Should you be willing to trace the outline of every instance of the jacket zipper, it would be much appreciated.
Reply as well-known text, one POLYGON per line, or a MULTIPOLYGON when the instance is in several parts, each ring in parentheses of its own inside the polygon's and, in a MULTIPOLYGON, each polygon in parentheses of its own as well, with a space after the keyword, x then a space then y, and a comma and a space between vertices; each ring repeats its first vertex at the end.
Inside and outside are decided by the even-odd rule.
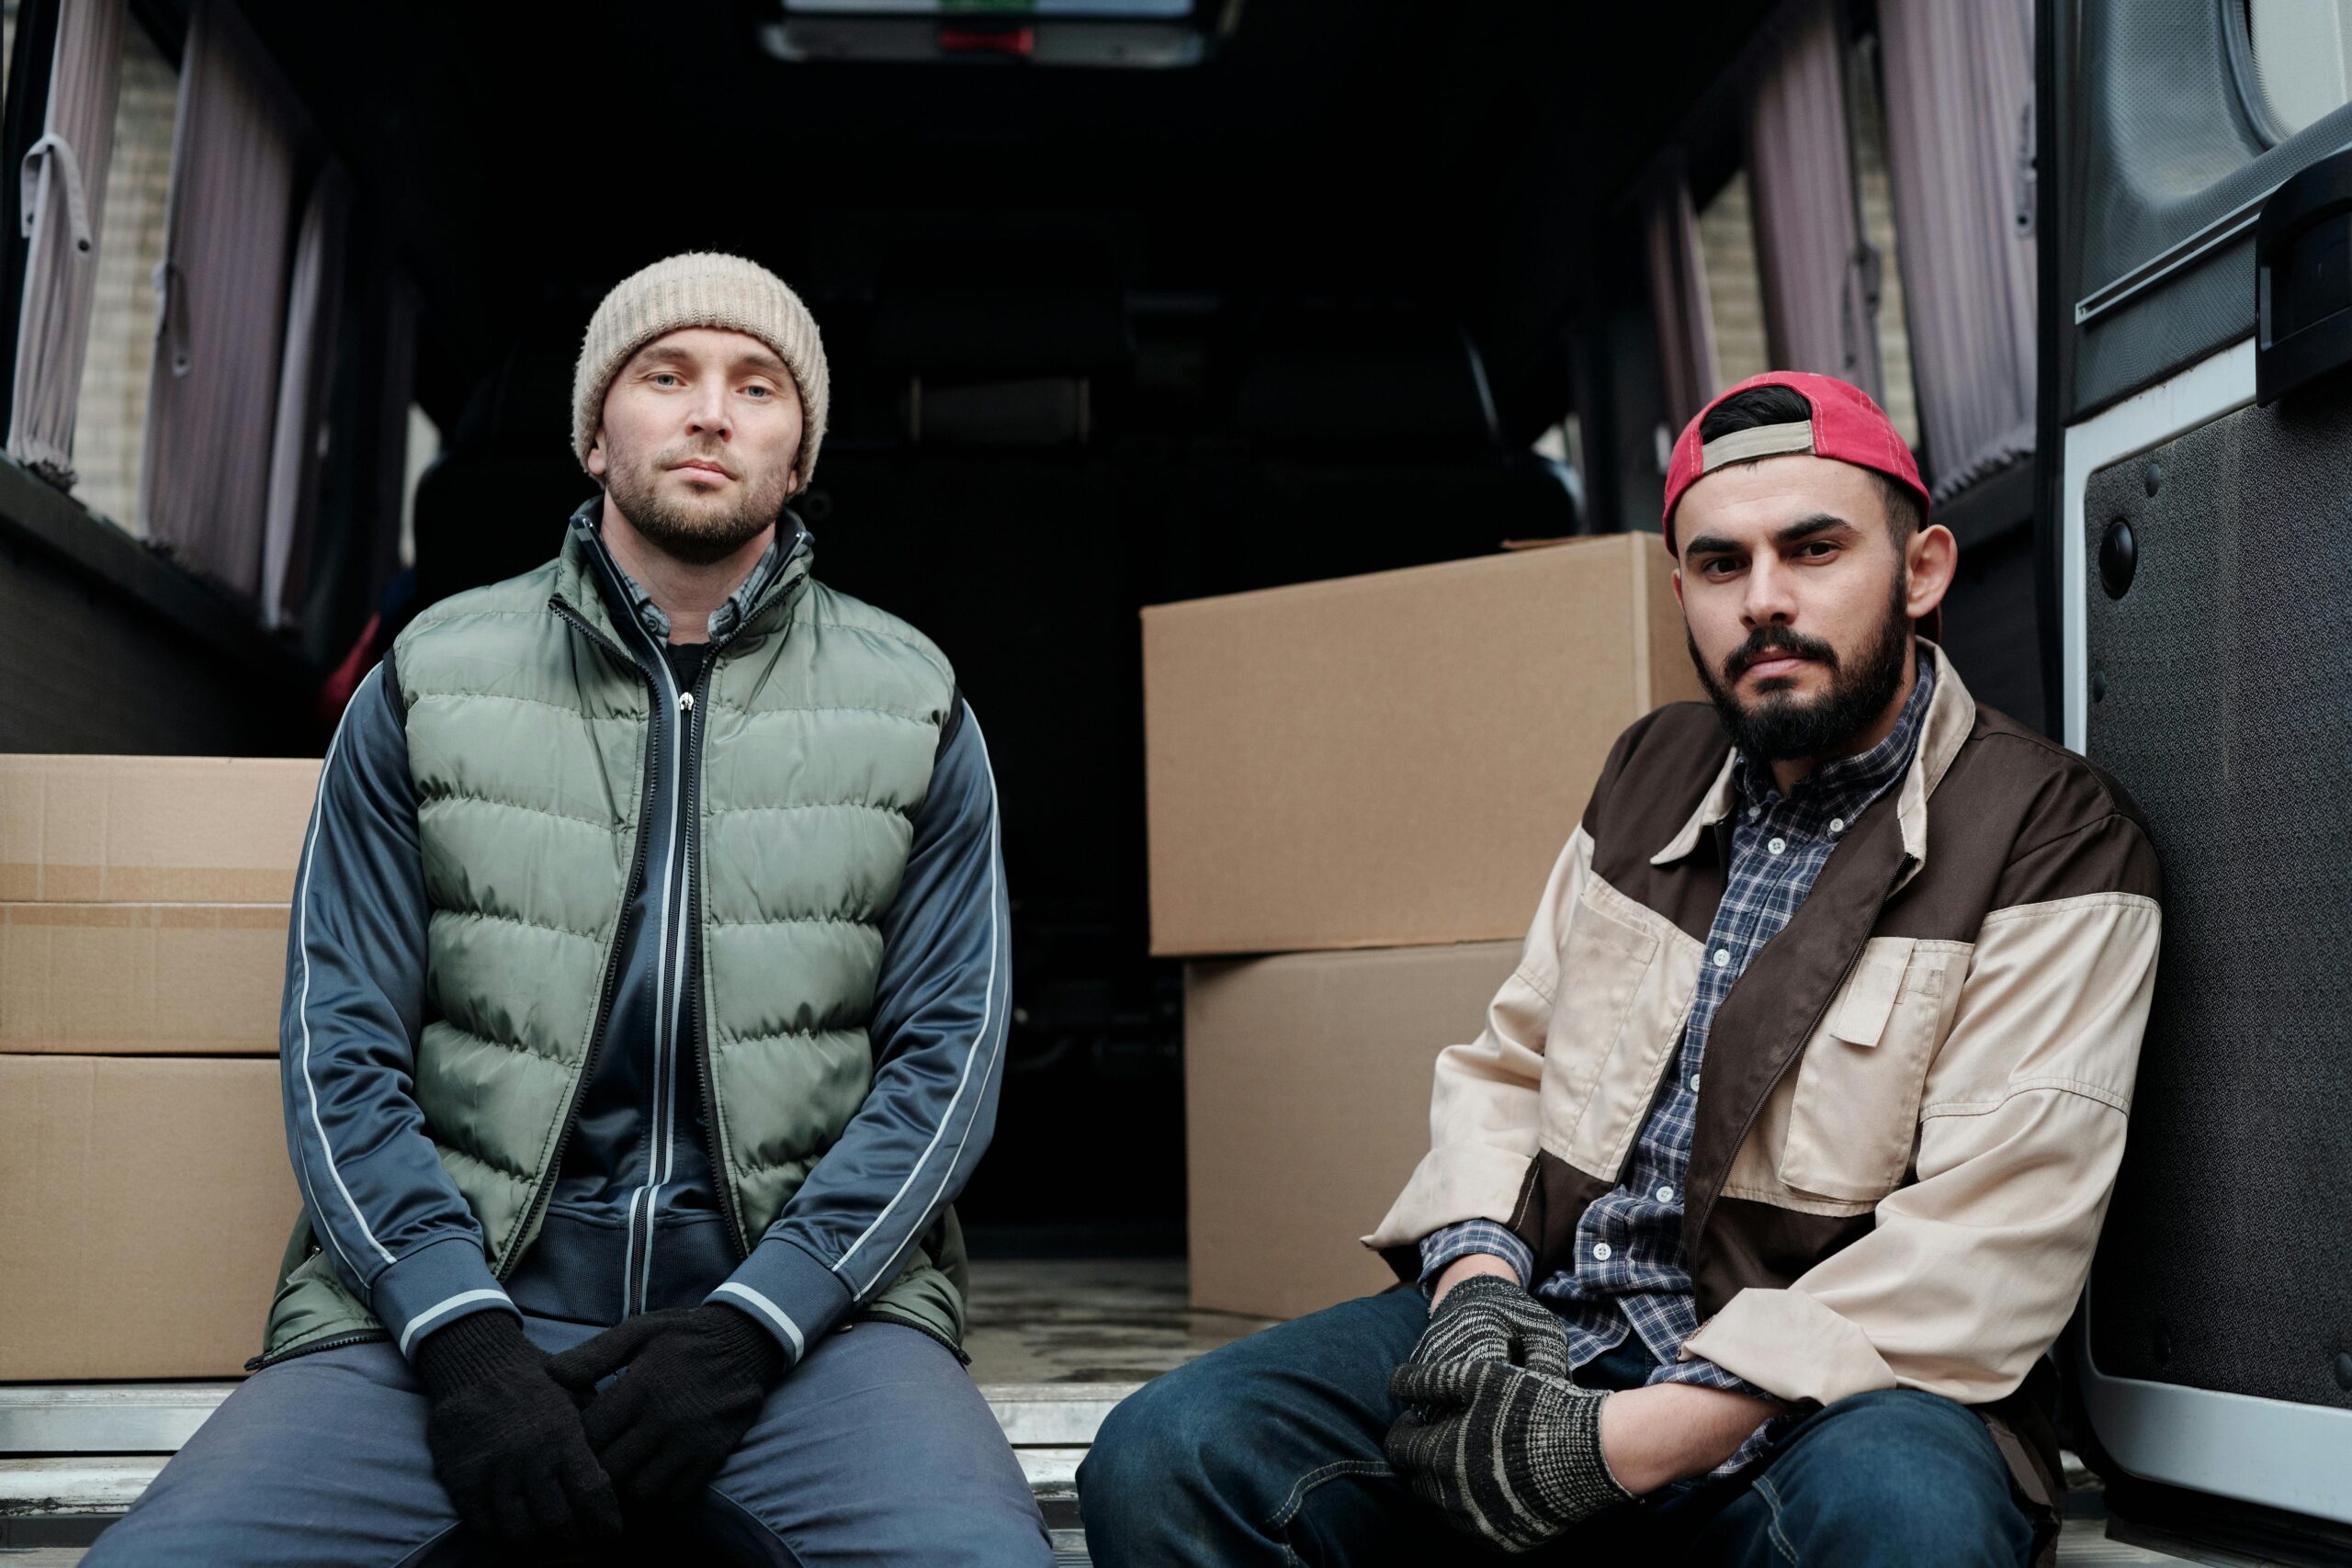
POLYGON ((721 655, 716 649, 707 660, 695 689, 682 699, 687 709, 684 821, 689 835, 687 848, 690 880, 686 903, 694 962, 688 965, 695 976, 690 1001, 689 1048, 694 1057, 705 1125, 706 1152, 714 1183, 719 1187, 729 1238, 740 1261, 750 1254, 739 1209, 723 1162, 707 1030, 704 976, 707 955, 702 949, 703 882, 700 870, 699 793, 701 746, 706 731, 708 695, 721 655))
MULTIPOLYGON (((639 1279, 650 1280, 650 1257, 663 1155, 674 1135, 674 1126, 666 1129, 654 1112, 666 1104, 674 1122, 675 1028, 676 1005, 667 942, 675 877, 667 868, 662 895, 662 930, 656 937, 656 1000, 662 1016, 657 1018, 653 1104, 648 1107, 650 1128, 647 1180, 638 1190, 646 1201, 642 1250, 637 1248, 637 1203, 630 1206, 622 1280, 624 1317, 646 1306, 639 1279), (672 1048, 665 1053, 660 1046, 666 1036, 672 1048)), ((649 786, 643 820, 648 822, 657 788, 662 716, 683 724, 685 704, 674 692, 662 649, 639 627, 651 651, 650 660, 642 662, 581 622, 576 622, 639 671, 648 683, 653 707, 662 712, 648 717, 649 786)), ((603 1013, 616 985, 622 944, 616 943, 611 964, 612 984, 600 1009, 598 1047, 608 1021, 603 1013)), ((667 838, 673 854, 679 844, 681 806, 674 799, 667 838)), ((650 870, 650 836, 640 828, 638 863, 650 870)), ((683 734, 673 788, 682 795, 685 768, 683 734)), ((625 892, 632 904, 640 884, 634 871, 625 892)), ((610 568, 600 540, 594 542, 601 566, 610 568)), ((568 1143, 571 1124, 568 1119, 563 1141, 568 1143)), ((591 1078, 583 1072, 582 1092, 591 1078)))
MULTIPOLYGON (((617 983, 625 933, 616 925, 587 1049, 550 1161, 540 1175, 539 1184, 515 1237, 530 1234, 548 1201, 579 1116, 581 1106, 599 1057, 617 983)), ((640 809, 631 871, 624 887, 618 920, 625 923, 650 852, 646 826, 651 811, 658 771, 658 728, 648 726, 646 789, 640 809)), ((642 668, 559 595, 550 598, 549 608, 609 653, 644 675, 642 668)), ((516 1247, 495 1269, 495 1277, 503 1281, 520 1260, 521 1249, 516 1247)))
POLYGON ((243 1364, 244 1371, 254 1372, 308 1355, 360 1344, 389 1341, 391 1337, 388 1331, 379 1329, 355 1332, 300 1345, 272 1357, 266 1354, 250 1359, 243 1364))
MULTIPOLYGON (((706 1150, 714 1181, 719 1188, 728 1235, 739 1260, 750 1257, 750 1244, 741 1217, 739 1198, 728 1176, 718 1130, 719 1118, 709 1052, 703 967, 707 956, 701 950, 703 879, 700 874, 699 795, 701 724, 693 729, 695 750, 686 782, 692 878, 689 898, 689 918, 693 922, 696 983, 693 986, 690 1048, 694 1053, 705 1123, 706 1150)), ((804 530, 797 536, 791 553, 781 565, 769 594, 787 593, 795 583, 794 568, 808 549, 808 537, 804 530)), ((707 715, 708 696, 724 649, 715 646, 697 682, 694 706, 707 715)), ((744 615, 738 631, 765 608, 765 599, 744 615)))
MULTIPOLYGON (((647 1179, 638 1192, 645 1200, 641 1250, 638 1245, 637 1201, 630 1206, 622 1283, 624 1316, 647 1308, 658 1196, 668 1177, 664 1167, 674 1159, 677 988, 686 981, 685 964, 670 964, 670 922, 680 916, 673 896, 683 875, 689 897, 694 887, 694 843, 687 816, 693 797, 694 772, 691 763, 693 695, 676 691, 663 649, 639 626, 651 657, 643 663, 624 654, 647 680, 655 704, 678 728, 673 797, 667 838, 671 858, 684 863, 675 873, 666 867, 662 897, 662 926, 655 951, 657 1017, 652 1104, 648 1107, 650 1132, 647 1179)), ((649 721, 649 750, 660 746, 660 719, 649 721)), ((600 568, 614 570, 600 540, 592 541, 600 568)), ((650 865, 650 852, 640 833, 641 854, 650 865)), ((628 889, 633 902, 638 885, 633 879, 628 889)), ((706 664, 716 661, 716 649, 706 664)))
MULTIPOLYGON (((706 1034, 706 1010, 697 962, 697 979, 692 989, 692 1031, 712 1178, 721 1187, 729 1236, 739 1259, 749 1257, 749 1248, 720 1150, 717 1108, 706 1034)), ((550 1162, 517 1235, 527 1233, 548 1202, 599 1056, 616 987, 623 943, 616 938, 608 959, 589 1049, 550 1162)), ((684 798, 673 833, 684 824, 688 834, 689 911, 697 960, 701 960, 698 797, 699 769, 688 766, 684 742, 680 761, 684 798)), ((650 851, 646 829, 656 786, 659 728, 648 725, 648 777, 631 874, 624 890, 623 915, 634 898, 650 851)), ((602 634, 560 595, 550 597, 550 608, 615 658, 639 671, 657 704, 662 696, 660 681, 610 638, 602 634)), ((680 697, 682 713, 705 705, 721 652, 714 648, 693 695, 680 697)), ((786 592, 794 583, 792 567, 806 552, 808 536, 802 532, 770 592, 786 592)), ((519 1251, 496 1274, 503 1280, 519 1260, 519 1251)), ((698 750, 701 729, 694 725, 689 733, 698 750)), ((743 617, 746 624, 765 607, 763 603, 743 617)))
MULTIPOLYGON (((655 950, 657 1010, 652 1103, 647 1108, 649 1127, 647 1179, 639 1190, 645 1201, 643 1245, 636 1249, 636 1203, 632 1201, 629 1241, 635 1252, 635 1280, 630 1279, 625 1252, 624 1314, 646 1310, 658 1201, 674 1143, 677 988, 682 977, 670 964, 670 945, 679 871, 667 862, 661 898, 662 921, 655 950)), ((680 862, 684 828, 681 817, 688 788, 688 764, 685 746, 686 698, 675 691, 663 649, 655 644, 648 671, 668 722, 678 726, 678 742, 673 764, 672 806, 666 841, 669 863, 680 862)))

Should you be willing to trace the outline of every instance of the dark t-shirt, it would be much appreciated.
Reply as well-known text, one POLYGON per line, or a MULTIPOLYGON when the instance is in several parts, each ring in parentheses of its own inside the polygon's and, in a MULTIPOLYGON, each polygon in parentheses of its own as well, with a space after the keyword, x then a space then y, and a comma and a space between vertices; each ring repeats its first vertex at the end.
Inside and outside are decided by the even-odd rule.
POLYGON ((680 691, 690 690, 698 679, 710 646, 707 642, 684 643, 671 641, 663 644, 663 650, 680 691))

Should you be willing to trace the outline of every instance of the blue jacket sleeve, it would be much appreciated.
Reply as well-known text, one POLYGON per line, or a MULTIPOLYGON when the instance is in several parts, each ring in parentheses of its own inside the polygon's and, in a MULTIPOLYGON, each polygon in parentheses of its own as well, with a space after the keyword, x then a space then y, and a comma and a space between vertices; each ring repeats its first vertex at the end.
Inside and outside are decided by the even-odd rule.
POLYGON ((314 1232, 342 1282, 371 1308, 407 1356, 423 1335, 472 1311, 514 1307, 491 1273, 479 1224, 437 1157, 412 1089, 424 1003, 429 913, 404 724, 389 659, 357 688, 328 750, 295 886, 281 1029, 282 1090, 290 1156, 314 1232))
POLYGON ((708 1299, 743 1309, 770 1328, 794 1361, 845 1314, 870 1300, 898 1278, 909 1251, 963 1188, 991 1136, 1001 1075, 1010 994, 1009 910, 1000 852, 997 800, 983 735, 969 708, 961 708, 936 763, 928 795, 918 814, 899 894, 882 923, 883 946, 871 1026, 876 1066, 869 1095, 742 1265, 708 1299))

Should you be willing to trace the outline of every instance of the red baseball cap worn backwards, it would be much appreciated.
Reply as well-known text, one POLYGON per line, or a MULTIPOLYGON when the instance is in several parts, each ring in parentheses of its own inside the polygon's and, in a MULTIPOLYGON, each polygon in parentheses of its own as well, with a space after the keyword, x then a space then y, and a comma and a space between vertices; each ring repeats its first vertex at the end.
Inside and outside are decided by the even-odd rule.
POLYGON ((1673 448, 1666 480, 1663 516, 1664 539, 1669 553, 1675 553, 1674 516, 1680 498, 1701 477, 1728 463, 1788 453, 1806 453, 1869 468, 1891 478, 1914 493, 1926 521, 1931 503, 1912 453, 1879 406, 1860 389, 1840 379, 1810 372, 1775 371, 1753 377, 1722 391, 1686 424, 1673 448), (1747 429, 1702 444, 1700 431, 1708 414, 1729 397, 1767 385, 1789 388, 1804 396, 1813 408, 1810 420, 1747 429))

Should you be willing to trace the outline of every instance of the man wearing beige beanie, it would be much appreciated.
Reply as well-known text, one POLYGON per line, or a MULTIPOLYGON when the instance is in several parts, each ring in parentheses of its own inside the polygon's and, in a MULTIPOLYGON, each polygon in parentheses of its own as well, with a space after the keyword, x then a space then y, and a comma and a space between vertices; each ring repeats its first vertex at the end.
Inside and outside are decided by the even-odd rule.
POLYGON ((296 892, 281 1039, 289 1148, 305 1202, 253 1377, 222 1404, 88 1561, 413 1565, 541 1548, 696 1549, 705 1561, 1046 1564, 1051 1550, 1021 1470, 959 1359, 967 1279, 953 1207, 993 1128, 1009 1005, 1007 910, 987 744, 942 652, 910 626, 812 579, 813 539, 786 505, 809 482, 824 433, 829 378, 816 323, 785 283, 746 259, 693 253, 660 261, 616 285, 589 323, 574 379, 573 450, 602 492, 573 513, 554 562, 426 608, 355 695, 326 760, 296 892))

